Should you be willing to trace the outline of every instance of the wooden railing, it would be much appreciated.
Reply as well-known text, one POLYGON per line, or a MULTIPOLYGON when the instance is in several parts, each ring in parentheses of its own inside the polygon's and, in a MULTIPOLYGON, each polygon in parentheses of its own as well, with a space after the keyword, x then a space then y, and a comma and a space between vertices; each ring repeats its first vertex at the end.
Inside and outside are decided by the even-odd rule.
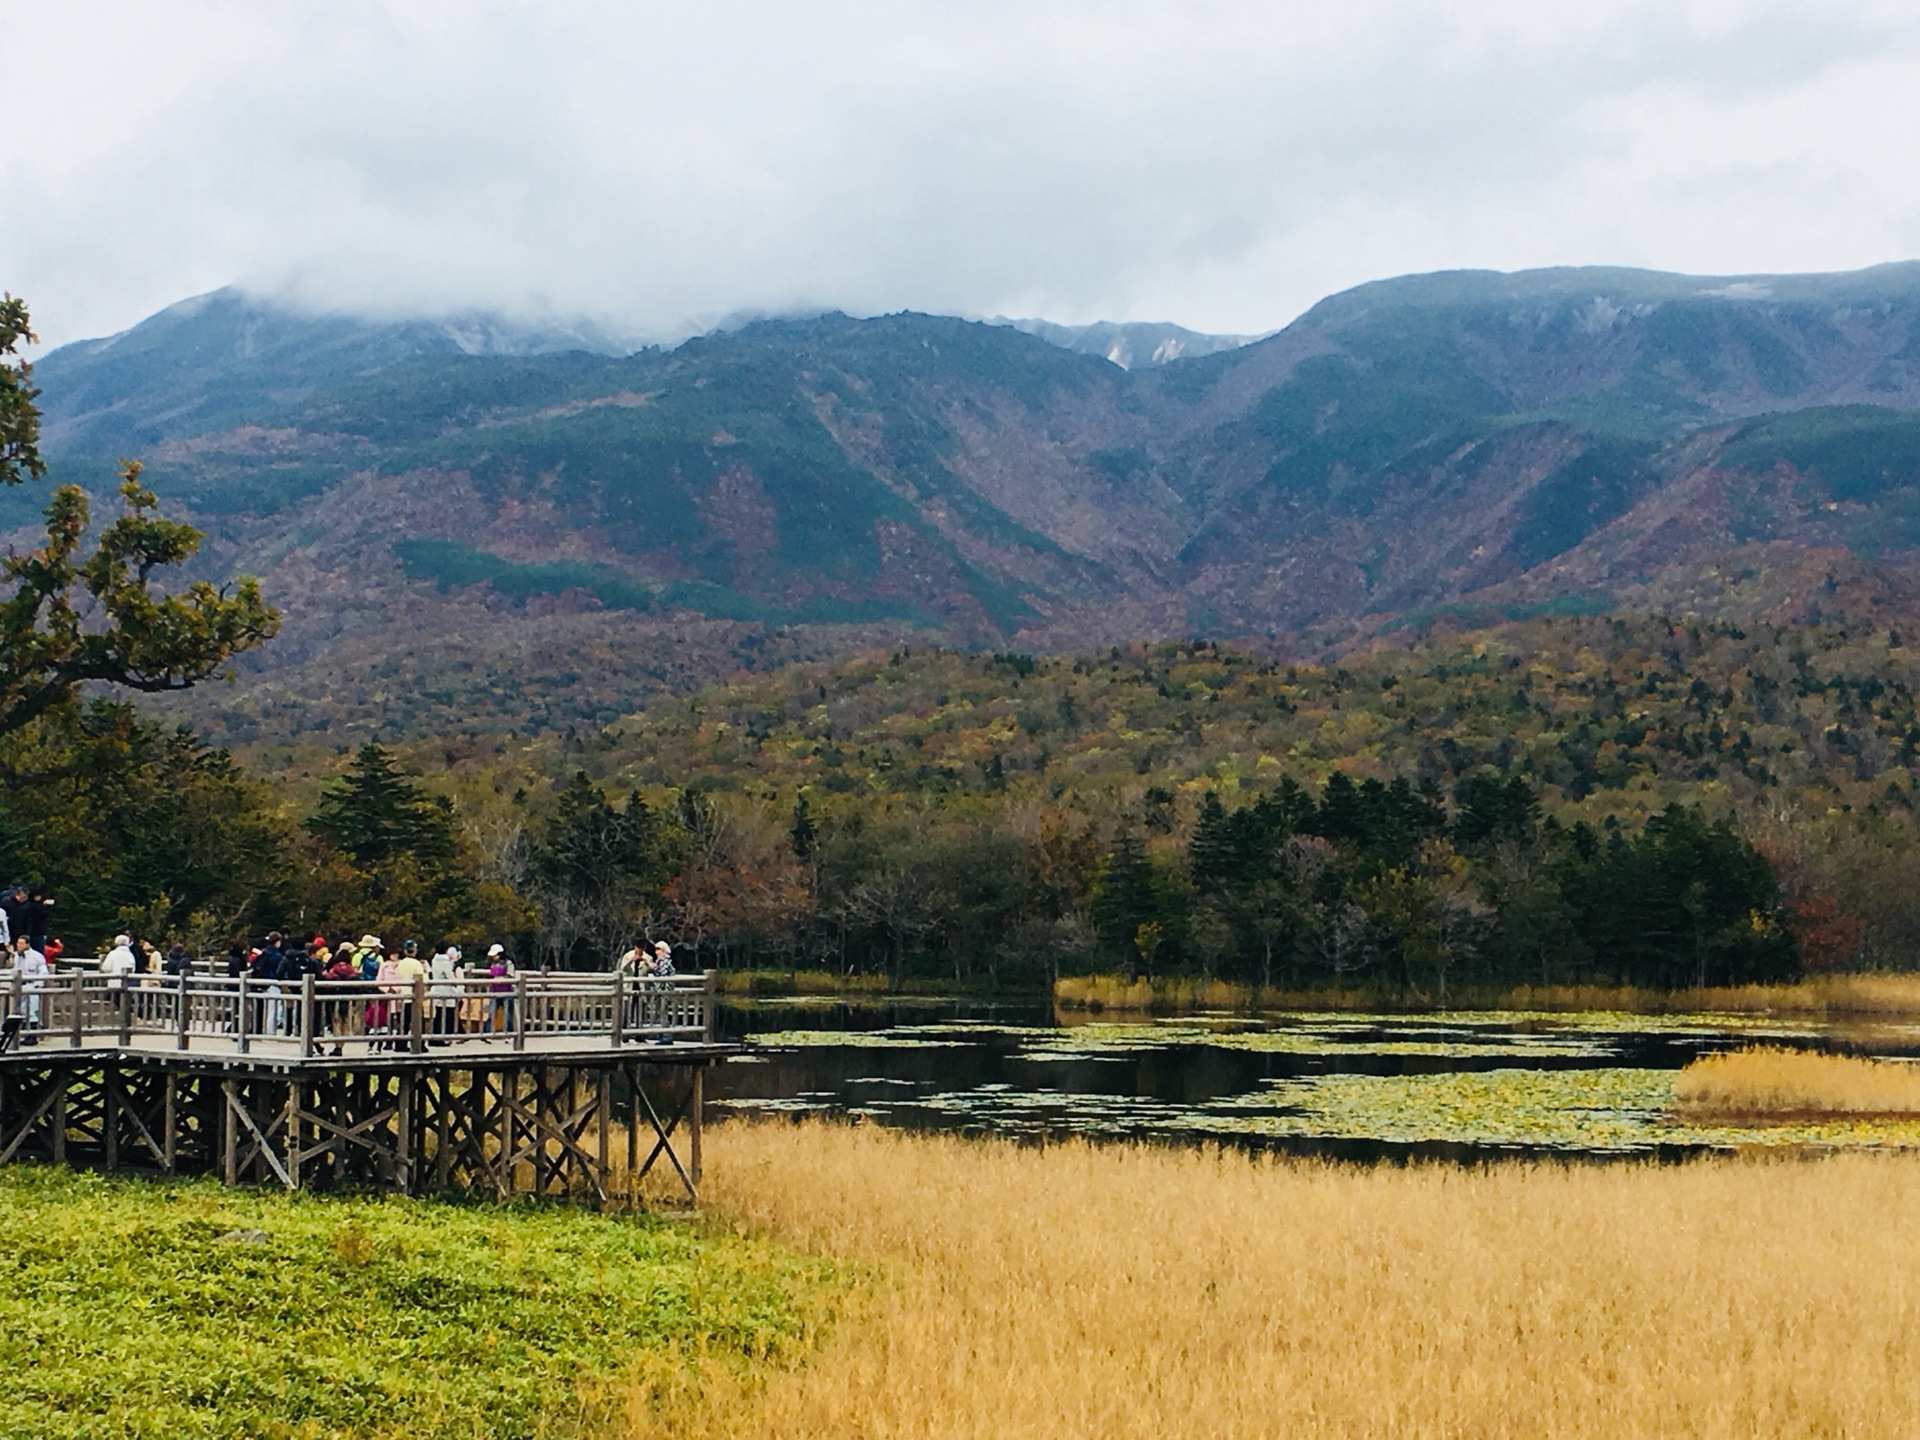
POLYGON ((422 978, 407 986, 367 981, 261 981, 248 976, 104 976, 87 969, 74 969, 35 979, 0 971, 0 1018, 7 1044, 150 1052, 162 1050, 304 1059, 388 1055, 554 1053, 666 1043, 710 1042, 716 972, 660 978, 576 973, 548 973, 442 980, 422 978))

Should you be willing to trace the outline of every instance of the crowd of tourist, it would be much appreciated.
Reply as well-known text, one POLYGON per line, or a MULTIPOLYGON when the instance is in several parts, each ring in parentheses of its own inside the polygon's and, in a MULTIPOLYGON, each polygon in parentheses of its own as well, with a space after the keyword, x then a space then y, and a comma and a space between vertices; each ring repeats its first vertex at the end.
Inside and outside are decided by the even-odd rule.
MULTIPOLYGON (((520 971, 503 944, 490 944, 483 958, 468 959, 459 945, 442 941, 424 959, 416 939, 390 945, 372 933, 330 941, 322 934, 303 942, 273 931, 255 946, 236 942, 210 967, 176 941, 165 951, 130 932, 121 932, 98 964, 113 989, 131 991, 131 1013, 144 1019, 159 1006, 162 989, 184 975, 206 973, 248 979, 247 1033, 292 1036, 300 1026, 298 998, 309 978, 321 983, 314 1021, 316 1035, 339 1043, 349 1036, 371 1039, 375 1048, 400 1048, 419 1030, 429 1037, 448 1038, 514 1028, 520 971)), ((45 986, 61 947, 45 933, 54 901, 42 892, 20 885, 0 896, 0 967, 18 979, 22 1025, 18 1043, 35 1044, 45 986)), ((620 956, 613 968, 621 976, 662 977, 675 974, 670 944, 640 941, 620 956)))

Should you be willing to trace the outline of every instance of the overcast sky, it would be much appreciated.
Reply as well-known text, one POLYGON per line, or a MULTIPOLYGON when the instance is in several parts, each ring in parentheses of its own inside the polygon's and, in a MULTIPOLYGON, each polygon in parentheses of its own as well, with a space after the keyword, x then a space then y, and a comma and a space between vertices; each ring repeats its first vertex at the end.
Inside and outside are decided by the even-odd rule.
POLYGON ((1176 321, 1199 329, 1256 332, 1280 326, 1324 294, 1370 278, 1437 268, 1609 263, 1716 273, 1849 268, 1920 255, 1920 5, 1900 3, 1591 0, 1488 3, 1346 0, 875 0, 0 0, 0 59, 10 106, 0 161, 0 287, 27 297, 46 342, 114 331, 179 298, 232 282, 322 307, 393 313, 473 308, 598 318, 637 333, 675 335, 731 312, 809 307, 1176 321))

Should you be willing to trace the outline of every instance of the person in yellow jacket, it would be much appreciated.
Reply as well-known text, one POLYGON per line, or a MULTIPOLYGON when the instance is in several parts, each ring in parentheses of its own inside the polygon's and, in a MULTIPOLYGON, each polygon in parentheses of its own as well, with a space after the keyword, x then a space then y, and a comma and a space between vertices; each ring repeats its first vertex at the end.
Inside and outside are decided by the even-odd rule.
POLYGON ((395 1036, 394 1049, 402 1049, 408 1047, 414 1029, 416 1004, 420 1003, 427 967, 418 955, 418 941, 407 940, 393 969, 394 1003, 391 1024, 395 1036))

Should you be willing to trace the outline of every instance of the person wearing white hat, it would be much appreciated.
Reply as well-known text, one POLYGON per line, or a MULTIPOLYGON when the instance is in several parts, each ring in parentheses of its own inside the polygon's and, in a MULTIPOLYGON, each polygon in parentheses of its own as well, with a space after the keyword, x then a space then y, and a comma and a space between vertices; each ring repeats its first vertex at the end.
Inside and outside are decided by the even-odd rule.
POLYGON ((116 992, 125 989, 127 982, 126 977, 133 975, 139 968, 139 963, 133 952, 131 936, 125 932, 116 935, 113 948, 101 960, 100 973, 109 977, 109 989, 116 992))

